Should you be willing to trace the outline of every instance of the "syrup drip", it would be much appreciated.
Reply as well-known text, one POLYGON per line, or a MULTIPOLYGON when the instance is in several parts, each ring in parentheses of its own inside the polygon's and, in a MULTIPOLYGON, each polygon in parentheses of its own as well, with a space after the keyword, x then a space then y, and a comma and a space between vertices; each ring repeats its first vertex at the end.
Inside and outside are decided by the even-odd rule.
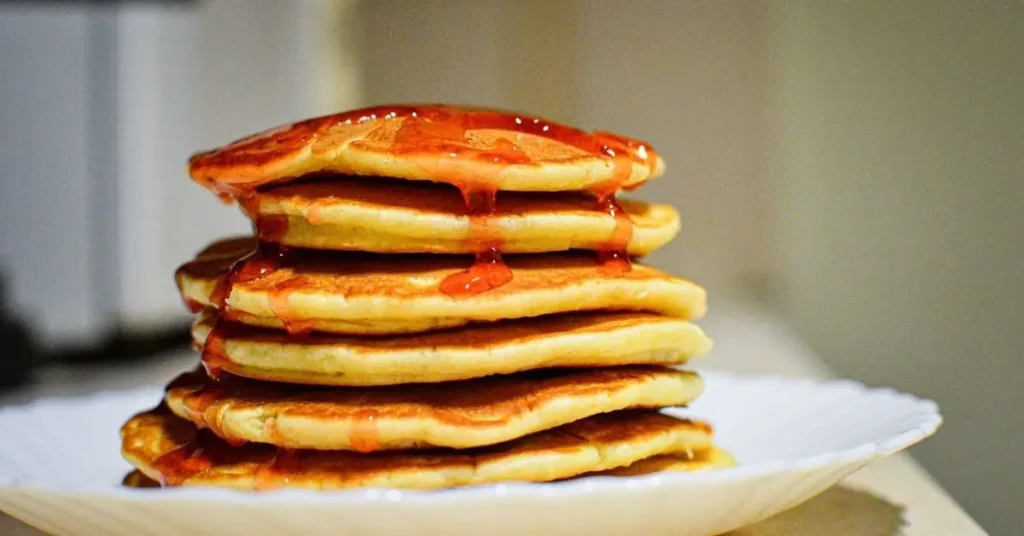
POLYGON ((294 277, 277 284, 273 287, 269 300, 271 310, 282 322, 287 332, 292 336, 305 337, 309 335, 313 329, 312 321, 297 318, 293 315, 289 305, 290 296, 296 291, 308 287, 307 282, 302 278, 294 277))
POLYGON ((230 317, 230 307, 227 301, 235 284, 256 280, 274 273, 283 265, 290 251, 286 248, 272 243, 260 242, 256 249, 233 264, 227 275, 219 281, 211 294, 210 300, 219 311, 222 317, 230 317))
POLYGON ((185 397, 183 403, 188 414, 189 419, 199 428, 206 428, 205 412, 215 401, 223 395, 223 389, 208 389, 200 388, 185 397))
POLYGON ((631 271, 631 265, 627 252, 627 248, 632 236, 632 221, 619 204, 614 196, 608 196, 603 199, 599 199, 598 204, 599 209, 607 213, 615 219, 615 227, 612 237, 598 252, 598 259, 600 263, 600 270, 604 273, 612 275, 625 273, 631 271))
MULTIPOLYGON (((269 162, 300 149, 341 124, 351 125, 374 121, 403 120, 386 152, 409 158, 429 174, 433 181, 453 184, 462 190, 473 225, 473 243, 479 247, 474 263, 464 272, 451 275, 441 283, 441 291, 453 297, 471 296, 500 286, 512 280, 512 274, 501 258, 500 245, 487 233, 486 222, 493 209, 494 185, 506 166, 532 164, 532 158, 511 139, 503 137, 494 138, 488 148, 482 138, 470 139, 469 131, 500 130, 508 132, 518 140, 522 134, 554 140, 576 148, 590 155, 608 159, 613 167, 612 189, 598 189, 598 208, 615 218, 616 228, 612 238, 599 254, 603 266, 618 271, 630 269, 626 251, 632 232, 632 223, 615 201, 614 195, 631 177, 635 163, 652 169, 655 160, 649 144, 607 132, 587 132, 541 119, 492 110, 472 110, 443 106, 382 106, 312 119, 280 127, 233 143, 221 149, 195 155, 190 160, 196 180, 222 197, 235 197, 255 223, 260 241, 279 242, 287 228, 287 218, 260 217, 256 215, 258 204, 256 187, 273 182, 283 182, 292 178, 262 177, 243 179, 220 177, 215 170, 236 160, 250 163, 269 162), (473 212, 471 198, 480 192, 491 199, 484 214, 473 212)), ((222 311, 231 286, 230 276, 224 287, 214 294, 214 302, 222 311)), ((314 225, 321 220, 319 212, 311 207, 306 218, 314 225)), ((353 147, 371 147, 370 140, 354 140, 353 147)))
POLYGON ((216 436, 209 430, 200 429, 188 441, 158 457, 153 463, 153 467, 159 475, 158 481, 164 487, 181 485, 186 481, 211 469, 216 465, 225 462, 232 463, 242 457, 262 457, 268 453, 264 445, 249 445, 242 448, 241 452, 216 436))
POLYGON ((315 202, 308 206, 306 213, 306 219, 310 224, 315 226, 322 225, 324 221, 322 213, 323 207, 323 203, 315 202))
POLYGON ((261 242, 268 242, 279 243, 286 234, 288 227, 288 220, 286 216, 277 214, 261 215, 259 211, 260 201, 258 192, 254 190, 236 194, 235 198, 243 211, 253 223, 256 235, 261 242))
POLYGON ((302 461, 299 453, 290 449, 278 448, 271 458, 266 462, 259 465, 255 475, 255 490, 264 491, 282 488, 288 484, 290 476, 301 471, 302 461))
POLYGON ((614 219, 615 224, 612 236, 609 241, 602 245, 598 252, 598 259, 600 263, 602 273, 613 275, 625 273, 631 271, 631 266, 627 251, 633 234, 633 223, 631 219, 618 202, 616 197, 622 186, 629 178, 632 172, 632 163, 628 160, 617 156, 614 149, 605 146, 603 150, 613 159, 614 173, 613 179, 604 186, 593 189, 597 197, 596 209, 609 215, 614 219))
POLYGON ((377 420, 380 414, 375 410, 369 409, 357 412, 352 418, 352 430, 350 434, 350 442, 353 450, 363 453, 369 453, 380 449, 380 435, 377 420))
POLYGON ((199 429, 206 428, 233 447, 238 447, 247 443, 245 440, 229 436, 220 425, 220 423, 216 418, 212 419, 207 418, 206 413, 210 406, 224 395, 224 389, 216 388, 201 387, 184 398, 183 403, 190 419, 199 429))
POLYGON ((198 313, 202 311, 205 307, 205 305, 187 296, 183 296, 183 300, 186 306, 191 313, 198 313))
POLYGON ((284 265, 290 252, 287 248, 270 243, 260 242, 254 250, 234 263, 226 275, 219 280, 210 297, 211 304, 218 309, 219 315, 202 349, 201 362, 208 376, 215 379, 219 378, 221 370, 230 363, 224 347, 226 338, 222 321, 230 319, 232 315, 231 309, 227 301, 235 284, 256 280, 274 273, 284 265))
MULTIPOLYGON (((464 183, 477 183, 492 189, 494 181, 481 180, 482 174, 481 163, 505 165, 530 164, 533 160, 512 141, 506 138, 496 138, 490 148, 473 148, 467 136, 468 129, 494 128, 494 117, 471 114, 448 114, 434 109, 415 114, 419 120, 407 120, 403 122, 389 148, 389 153, 410 157, 435 180, 458 186, 465 191, 464 183)), ((358 141, 353 143, 358 146, 362 143, 358 141)))
MULTIPOLYGON (((227 326, 220 321, 232 319, 232 311, 227 301, 235 284, 256 280, 271 275, 292 260, 294 254, 291 249, 272 243, 260 242, 255 250, 234 263, 226 275, 219 280, 211 295, 210 300, 220 313, 214 326, 207 338, 202 351, 202 364, 210 378, 218 378, 221 370, 231 363, 224 349, 227 326)), ((270 296, 270 306, 275 315, 281 320, 289 334, 297 336, 307 336, 312 330, 311 322, 293 317, 289 305, 289 300, 292 293, 307 286, 306 281, 298 277, 294 277, 273 285, 270 296)))
POLYGON ((467 270, 450 275, 443 280, 439 289, 446 295, 457 298, 472 296, 501 286, 511 281, 513 277, 511 269, 505 264, 501 255, 497 248, 490 248, 486 251, 477 253, 474 262, 467 270))
POLYGON ((288 231, 289 224, 287 216, 276 214, 270 214, 268 215, 257 215, 254 219, 254 225, 257 237, 262 242, 280 243, 288 231))
POLYGON ((236 195, 235 199, 246 215, 252 219, 255 219, 259 213, 258 211, 260 202, 258 195, 256 191, 252 191, 237 195, 236 195))
MULTIPOLYGON (((225 348, 225 336, 215 323, 214 328, 207 337, 206 341, 202 348, 201 357, 201 363, 207 375, 213 379, 219 379, 222 371, 230 362, 227 356, 225 348)), ((217 324, 221 321, 218 319, 217 324)))
MULTIPOLYGON (((466 131, 496 129, 518 134, 527 134, 554 140, 574 147, 592 155, 608 156, 608 150, 614 151, 618 156, 650 166, 649 146, 643 142, 605 132, 588 133, 578 129, 537 118, 490 110, 470 110, 440 106, 392 106, 359 110, 331 117, 329 122, 351 124, 380 119, 409 118, 403 122, 389 149, 389 153, 401 155, 422 155, 426 157, 449 156, 445 160, 459 159, 508 165, 529 163, 533 161, 509 139, 499 137, 490 148, 473 148, 467 139, 466 131)), ((435 180, 457 184, 466 178, 440 175, 435 180)), ((500 169, 489 168, 493 174, 500 173, 500 169)), ((366 145, 361 141, 355 141, 355 145, 366 145)))
POLYGON ((164 487, 181 485, 187 480, 212 468, 213 462, 207 451, 206 445, 201 445, 200 438, 201 430, 195 438, 157 458, 153 463, 153 468, 159 475, 159 483, 164 487))
POLYGON ((269 443, 276 445, 284 444, 284 438, 280 432, 278 425, 279 416, 274 416, 269 418, 265 422, 265 433, 268 437, 269 443))
POLYGON ((497 191, 492 188, 488 189, 472 188, 464 186, 460 188, 470 219, 470 234, 475 245, 478 249, 473 263, 467 270, 450 275, 443 280, 439 289, 445 294, 452 297, 469 297, 501 286, 513 280, 512 271, 504 262, 500 252, 501 241, 491 224, 490 219, 495 210, 497 191))

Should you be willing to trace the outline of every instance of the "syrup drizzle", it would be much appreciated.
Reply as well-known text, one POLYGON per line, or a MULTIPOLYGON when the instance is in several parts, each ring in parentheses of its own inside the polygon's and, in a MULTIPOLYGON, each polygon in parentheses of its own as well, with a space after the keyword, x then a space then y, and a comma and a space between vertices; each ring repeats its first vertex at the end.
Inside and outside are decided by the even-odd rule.
MULTIPOLYGON (((403 120, 391 146, 383 150, 389 154, 413 155, 436 159, 439 154, 451 154, 451 159, 474 160, 487 165, 479 169, 475 177, 492 178, 501 172, 504 165, 530 163, 526 155, 512 150, 509 143, 496 143, 490 148, 473 148, 465 135, 468 130, 504 130, 515 136, 526 134, 553 140, 573 147, 591 156, 607 156, 606 146, 620 156, 651 168, 655 161, 649 145, 641 141, 606 132, 591 133, 543 119, 497 110, 473 109, 436 105, 392 105, 359 109, 285 125, 239 140, 221 148, 193 155, 190 159, 190 172, 195 180, 216 193, 237 196, 239 192, 273 182, 285 182, 293 178, 253 174, 238 175, 224 172, 240 164, 257 167, 274 162, 306 148, 322 136, 329 137, 340 125, 360 125, 372 121, 403 120)), ((432 178, 438 182, 458 183, 460 178, 441 173, 432 178)), ((351 142, 357 147, 370 147, 381 150, 375 143, 364 139, 351 142)), ((480 147, 480 139, 473 144, 480 147)))
POLYGON ((230 317, 231 310, 227 301, 235 284, 253 281, 267 276, 275 272, 283 266, 291 252, 289 248, 272 243, 260 242, 254 250, 234 263, 226 275, 218 282, 210 296, 211 303, 220 311, 222 317, 230 317))
POLYGON ((286 330, 290 335, 298 337, 306 337, 313 331, 313 322, 299 318, 292 313, 289 303, 292 294, 297 291, 308 287, 307 281, 300 277, 293 277, 275 285, 271 292, 269 300, 271 310, 282 322, 286 330))
POLYGON ((288 231, 289 225, 288 216, 277 214, 270 214, 266 215, 257 215, 254 220, 255 233, 260 241, 265 242, 280 243, 283 239, 288 231))
MULTIPOLYGON (((269 276, 290 262, 294 252, 289 248, 268 242, 259 242, 255 249, 238 259, 218 282, 211 294, 210 301, 219 313, 214 325, 203 346, 201 356, 201 362, 208 376, 217 379, 224 368, 230 364, 225 348, 227 321, 234 317, 228 300, 235 285, 269 276)), ((283 285, 276 285, 271 292, 271 308, 277 314, 282 311, 281 319, 290 333, 303 333, 309 330, 307 326, 290 318, 287 313, 287 293, 291 292, 297 285, 294 278, 285 281, 283 285)))
POLYGON ((469 297, 501 286, 513 280, 512 270, 505 264, 499 249, 492 247, 484 251, 476 253, 473 264, 464 271, 455 273, 448 276, 441 282, 440 289, 446 295, 457 298, 469 297))
POLYGON ((181 485, 187 480, 212 468, 213 461, 208 451, 207 441, 201 441, 203 430, 199 430, 193 439, 167 452, 156 459, 153 463, 153 468, 159 474, 158 482, 164 487, 181 485))
POLYGON ((252 219, 255 219, 259 213, 259 207, 260 201, 258 195, 258 193, 254 190, 238 194, 237 194, 235 198, 245 214, 252 219))
POLYGON ((469 297, 496 288, 513 280, 512 270, 504 263, 500 250, 501 240, 489 220, 495 211, 497 192, 494 188, 484 189, 460 185, 460 190, 469 216, 470 234, 477 250, 473 264, 464 271, 449 275, 441 282, 440 289, 444 294, 453 297, 469 297))
POLYGON ((309 223, 314 226, 322 225, 324 221, 322 213, 323 208, 323 204, 319 202, 313 202, 307 207, 305 216, 309 223))
POLYGON ((279 445, 284 444, 284 438, 281 433, 277 423, 280 415, 269 417, 265 422, 265 433, 268 438, 268 442, 275 445, 279 445))
POLYGON ((615 219, 615 227, 611 238, 598 252, 598 259, 602 273, 613 275, 625 273, 631 271, 631 264, 627 252, 628 245, 632 236, 632 222, 612 194, 598 200, 598 207, 615 219))
MULTIPOLYGON (((597 208, 615 220, 615 230, 610 240, 597 254, 603 268, 616 273, 630 270, 627 249, 632 233, 632 223, 615 199, 615 195, 632 176, 635 163, 652 169, 655 161, 649 145, 641 141, 602 131, 590 133, 546 120, 493 110, 471 110, 446 106, 382 106, 311 119, 258 134, 213 151, 195 155, 189 160, 196 180, 223 198, 235 198, 254 222, 258 238, 263 242, 279 242, 288 228, 285 216, 259 216, 257 187, 290 179, 260 177, 241 180, 203 171, 204 165, 214 169, 235 159, 249 163, 268 162, 305 146, 338 125, 403 119, 386 152, 407 157, 429 174, 433 181, 453 184, 461 190, 470 216, 472 240, 478 249, 473 264, 465 271, 451 275, 442 282, 440 290, 451 297, 467 297, 499 287, 512 280, 513 274, 501 257, 501 242, 489 231, 487 222, 493 213, 497 179, 507 166, 533 164, 534 160, 509 137, 495 137, 488 146, 480 139, 470 139, 469 131, 498 130, 508 132, 517 139, 524 134, 550 139, 576 148, 589 155, 608 159, 614 170, 609 188, 594 188, 598 198, 597 208), (477 198, 484 198, 483 208, 475 207, 477 198)), ((232 270, 225 283, 214 292, 213 301, 223 313, 230 310, 224 305, 234 282, 242 281, 247 272, 232 270)), ((286 306, 279 315, 290 333, 302 334, 309 331, 309 326, 289 319, 286 306)), ((307 212, 307 220, 314 225, 321 223, 320 207, 313 205, 307 212)), ((353 140, 352 146, 377 149, 369 140, 353 140)), ((287 305, 287 292, 275 293, 279 305, 287 305)))
POLYGON ((288 484, 290 476, 300 472, 302 464, 300 452, 283 448, 277 448, 271 458, 266 462, 259 465, 255 474, 255 490, 264 491, 282 488, 288 484))
POLYGON ((184 397, 183 402, 189 418, 199 429, 206 428, 233 447, 244 445, 248 441, 230 436, 220 425, 218 418, 209 418, 206 411, 218 400, 224 396, 225 390, 221 388, 202 386, 184 397))
POLYGON ((379 450, 381 445, 379 428, 377 420, 379 416, 378 411, 371 409, 367 409, 358 412, 351 417, 352 429, 350 435, 350 442, 353 450, 362 453, 367 453, 379 450))
MULTIPOLYGON (((615 173, 612 180, 606 184, 593 190, 597 198, 596 209, 607 214, 614 219, 615 224, 612 236, 598 251, 598 259, 603 273, 614 275, 625 273, 632 269, 628 255, 628 247, 633 235, 633 223, 631 219, 618 202, 616 196, 622 188, 622 184, 629 178, 631 171, 631 164, 620 159, 615 159, 615 173)), ((605 147, 608 154, 614 158, 616 156, 613 149, 605 147)))
POLYGON ((207 337, 201 352, 201 363, 207 375, 213 379, 219 379, 221 372, 230 362, 227 355, 225 347, 225 342, 227 337, 225 323, 219 316, 215 321, 213 328, 207 337))
POLYGON ((153 468, 159 474, 158 482, 164 487, 181 485, 186 481, 211 469, 221 463, 234 463, 241 459, 251 459, 269 467, 273 472, 280 473, 294 474, 299 467, 275 461, 273 450, 266 445, 252 444, 241 447, 235 447, 214 435, 209 429, 199 429, 188 441, 158 457, 153 464, 153 468))
POLYGON ((223 395, 223 389, 205 389, 200 387, 184 397, 183 402, 189 418, 198 428, 206 427, 205 420, 205 412, 215 401, 223 395))
POLYGON ((183 296, 183 300, 187 308, 190 312, 195 314, 201 312, 205 307, 205 305, 187 296, 183 296))

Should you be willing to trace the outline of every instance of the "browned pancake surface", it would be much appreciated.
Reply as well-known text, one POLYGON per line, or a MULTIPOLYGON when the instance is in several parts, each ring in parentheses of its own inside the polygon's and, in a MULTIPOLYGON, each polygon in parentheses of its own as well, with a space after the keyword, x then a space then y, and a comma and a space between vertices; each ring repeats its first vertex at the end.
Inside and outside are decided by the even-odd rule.
MULTIPOLYGON (((273 290, 286 281, 293 287, 305 291, 350 297, 386 295, 395 298, 407 298, 444 296, 436 284, 418 284, 416 280, 442 280, 451 274, 463 271, 474 262, 472 256, 456 255, 385 255, 368 253, 290 250, 281 267, 260 278, 239 283, 235 286, 256 292, 273 290)), ((604 271, 592 252, 563 252, 547 254, 506 256, 505 261, 515 277, 510 282, 476 296, 490 300, 505 295, 519 294, 533 290, 565 287, 584 282, 599 280, 669 281, 677 279, 661 271, 635 262, 631 270, 624 272, 604 271)), ((186 274, 197 279, 223 277, 237 260, 255 248, 255 241, 235 238, 222 245, 214 244, 198 255, 196 259, 180 268, 178 279, 186 274)))
MULTIPOLYGON (((702 287, 635 262, 629 271, 609 270, 595 260, 594 254, 574 252, 508 256, 506 260, 513 279, 498 287, 467 296, 450 296, 441 287, 446 277, 462 273, 473 263, 470 257, 438 255, 381 255, 343 252, 287 250, 286 256, 263 252, 269 246, 261 246, 257 254, 246 258, 244 271, 258 265, 258 276, 235 282, 227 299, 231 319, 253 325, 276 327, 299 321, 311 321, 313 330, 340 333, 372 334, 420 332, 472 323, 589 310, 644 310, 684 319, 700 318, 706 311, 706 293, 702 287)), ((256 247, 253 239, 247 248, 244 240, 234 239, 213 245, 178 270, 175 278, 186 301, 198 307, 212 305, 212 296, 235 262, 256 247)))
MULTIPOLYGON (((320 333, 313 333, 299 338, 291 337, 279 330, 261 328, 228 322, 224 322, 225 341, 244 341, 294 345, 298 347, 343 346, 370 359, 374 354, 399 350, 423 349, 428 348, 434 351, 457 351, 478 350, 483 353, 511 343, 524 344, 558 335, 580 335, 600 333, 644 325, 679 324, 680 320, 651 313, 627 312, 595 312, 558 314, 541 317, 510 320, 453 329, 414 334, 376 337, 360 337, 320 333)), ((203 340, 196 338, 194 342, 201 347, 203 340)))
POLYGON ((350 111, 277 127, 213 150, 193 155, 188 165, 192 179, 218 192, 234 195, 264 185, 314 173, 335 173, 378 176, 451 183, 504 190, 576 190, 599 186, 610 181, 633 187, 662 172, 664 164, 660 156, 646 143, 606 133, 591 134, 557 123, 510 112, 439 105, 394 105, 350 111))
POLYGON ((543 370, 453 382, 382 387, 321 388, 262 382, 225 375, 214 381, 201 372, 185 373, 169 385, 165 399, 172 412, 228 440, 262 442, 293 449, 350 450, 370 451, 437 446, 467 448, 503 442, 597 414, 629 408, 686 405, 700 395, 704 386, 697 374, 653 365, 586 370, 543 370))
POLYGON ((207 308, 192 327, 194 346, 202 348, 211 341, 204 360, 215 369, 254 379, 303 384, 361 386, 440 382, 519 372, 539 368, 575 367, 580 368, 640 364, 680 364, 708 353, 712 343, 698 326, 683 320, 647 313, 615 312, 574 313, 505 321, 411 335, 359 337, 312 333, 303 337, 290 336, 282 331, 255 327, 218 318, 216 313, 207 308))
POLYGON ((607 470, 660 454, 710 448, 712 431, 706 424, 675 418, 654 411, 634 410, 600 415, 503 444, 464 451, 438 450, 412 453, 404 451, 364 454, 335 451, 280 451, 270 446, 250 445, 231 447, 205 430, 198 434, 193 424, 173 416, 163 408, 133 416, 122 428, 122 455, 147 476, 170 485, 205 485, 249 489, 289 487, 334 489, 364 486, 430 489, 504 481, 551 481, 593 471, 607 470))

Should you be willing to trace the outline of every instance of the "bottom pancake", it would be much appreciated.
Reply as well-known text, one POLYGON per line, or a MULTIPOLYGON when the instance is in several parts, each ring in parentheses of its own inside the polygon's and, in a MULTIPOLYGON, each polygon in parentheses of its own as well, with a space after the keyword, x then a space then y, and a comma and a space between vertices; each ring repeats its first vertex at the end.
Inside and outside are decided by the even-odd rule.
POLYGON ((660 472, 690 472, 735 467, 736 459, 727 451, 717 447, 713 448, 689 453, 674 453, 660 455, 644 459, 630 465, 605 471, 599 474, 610 476, 637 476, 660 472))
POLYGON ((459 451, 441 450, 363 454, 334 451, 286 451, 263 445, 231 446, 204 430, 198 431, 191 423, 172 415, 165 407, 134 416, 122 428, 122 456, 148 477, 168 486, 212 486, 251 490, 283 488, 336 489, 359 487, 418 489, 436 489, 508 481, 549 481, 626 466, 656 455, 707 450, 712 446, 712 429, 705 423, 672 417, 652 410, 629 410, 599 415, 495 446, 459 451))
MULTIPOLYGON (((638 476, 660 472, 690 472, 728 468, 737 465, 734 457, 725 450, 716 447, 702 451, 696 451, 692 453, 680 453, 664 454, 641 460, 630 465, 599 472, 584 474, 576 478, 592 476, 638 476)), ((123 487, 136 488, 160 488, 160 483, 150 478, 138 470, 132 470, 122 481, 123 487)))

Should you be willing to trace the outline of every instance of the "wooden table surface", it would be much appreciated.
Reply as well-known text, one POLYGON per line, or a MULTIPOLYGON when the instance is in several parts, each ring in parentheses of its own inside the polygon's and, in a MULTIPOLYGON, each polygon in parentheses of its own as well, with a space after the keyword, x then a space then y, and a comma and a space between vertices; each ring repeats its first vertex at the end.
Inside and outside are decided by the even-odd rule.
MULTIPOLYGON (((907 453, 873 463, 809 502, 750 527, 733 532, 731 536, 886 536, 893 535, 916 536, 973 536, 987 534, 966 513, 907 453)), ((697 367, 749 374, 768 374, 797 377, 829 377, 828 369, 777 319, 754 308, 725 306, 718 309, 701 323, 716 341, 713 354, 696 363, 697 367)), ((41 371, 39 382, 31 388, 0 396, 0 405, 23 402, 41 396, 63 396, 134 385, 161 385, 178 372, 194 365, 196 355, 184 352, 137 364, 88 369, 87 374, 79 369, 54 369, 41 371)), ((41 532, 0 513, 0 534, 7 536, 39 536, 41 532)))

